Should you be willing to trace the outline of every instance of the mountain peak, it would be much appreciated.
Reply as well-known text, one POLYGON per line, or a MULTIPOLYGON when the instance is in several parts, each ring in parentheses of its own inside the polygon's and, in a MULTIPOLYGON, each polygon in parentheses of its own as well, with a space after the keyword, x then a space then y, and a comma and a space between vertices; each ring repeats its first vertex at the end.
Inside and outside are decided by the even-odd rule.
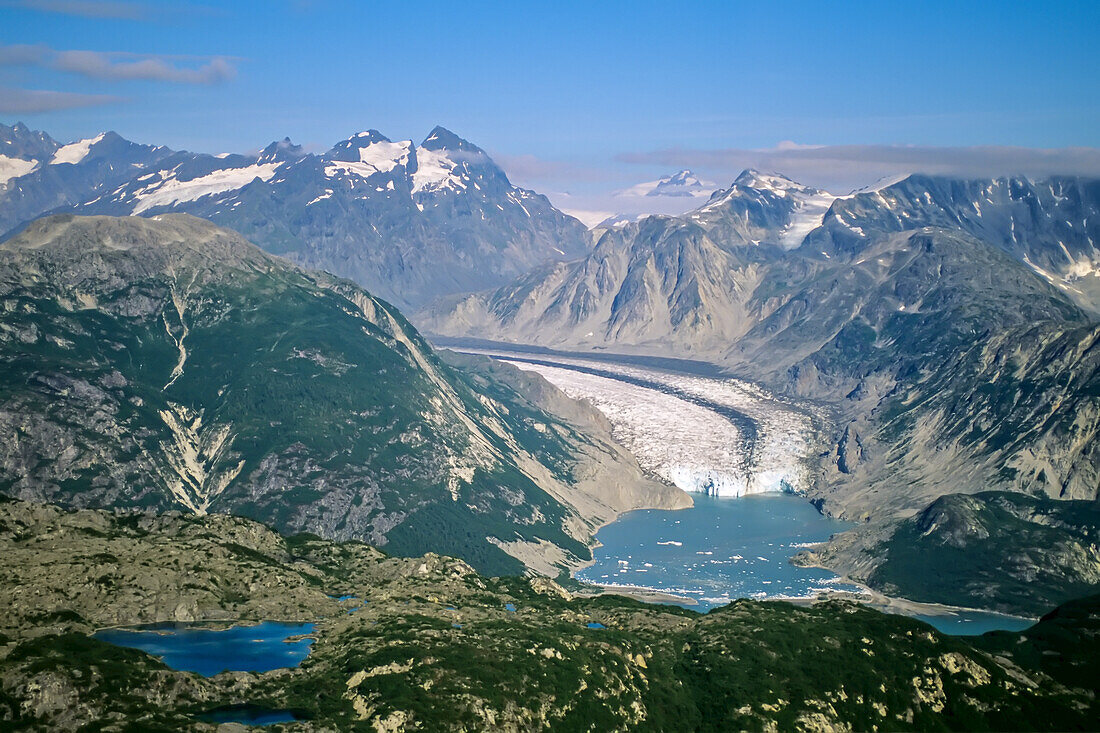
POLYGON ((420 147, 427 150, 436 151, 444 150, 453 151, 462 151, 472 153, 485 153, 481 149, 442 126, 436 126, 423 141, 420 147))
POLYGON ((325 158, 332 160, 353 162, 361 159, 361 150, 365 149, 380 143, 389 145, 391 140, 375 129, 370 129, 354 135, 337 143, 325 154, 325 158))
POLYGON ((9 157, 40 160, 49 157, 60 145, 48 135, 40 131, 32 131, 22 122, 16 122, 11 128, 0 123, 0 154, 9 157))
POLYGON ((378 142, 391 142, 388 138, 376 129, 371 128, 350 137, 344 142, 349 142, 353 141, 361 144, 365 143, 368 144, 378 142))
POLYGON ((803 189, 807 187, 785 176, 774 172, 766 173, 750 168, 745 170, 734 180, 734 185, 751 188, 766 190, 780 190, 803 189))
POLYGON ((258 159, 258 163, 267 163, 271 162, 296 160, 304 156, 301 146, 293 144, 289 137, 285 137, 280 141, 275 141, 268 145, 261 153, 258 159))

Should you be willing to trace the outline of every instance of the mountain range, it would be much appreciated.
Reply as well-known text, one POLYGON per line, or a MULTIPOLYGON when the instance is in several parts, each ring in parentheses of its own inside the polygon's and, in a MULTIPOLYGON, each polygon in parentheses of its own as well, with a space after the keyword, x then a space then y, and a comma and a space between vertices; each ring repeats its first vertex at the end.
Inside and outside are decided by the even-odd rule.
POLYGON ((418 146, 409 141, 393 142, 372 129, 341 141, 323 154, 308 153, 286 139, 272 143, 257 155, 207 155, 136 145, 111 132, 63 146, 46 135, 19 124, 0 128, 0 206, 0 231, 12 232, 30 220, 47 213, 153 216, 162 213, 189 213, 233 229, 267 251, 353 280, 401 308, 420 306, 442 294, 471 291, 498 285, 544 262, 576 258, 589 250, 587 227, 554 208, 544 196, 515 186, 484 151, 439 126, 418 146))
MULTIPOLYGON (((924 510, 939 496, 1005 489, 1054 498, 1096 501, 1100 482, 1100 327, 1097 315, 1100 269, 1100 181, 1076 178, 965 181, 916 175, 842 197, 776 175, 747 171, 697 209, 679 217, 655 216, 605 232, 587 257, 540 268, 503 287, 437 304, 417 317, 429 333, 577 350, 685 357, 721 364, 732 374, 828 407, 834 427, 823 434, 810 498, 828 513, 862 522, 812 559, 864 580, 873 580, 899 521, 924 510)), ((1089 576, 1098 559, 1094 549, 1075 559, 1076 573, 1089 576)), ((893 590, 908 590, 894 577, 893 590)))
MULTIPOLYGON (((111 133, 64 145, 20 125, 0 128, 0 229, 27 230, 6 243, 4 331, 12 372, 5 410, 20 437, 5 455, 7 489, 22 497, 110 507, 132 502, 243 513, 290 530, 369 539, 405 553, 442 548, 497 571, 533 565, 550 574, 583 561, 592 530, 624 508, 686 501, 647 483, 597 414, 508 369, 431 351, 388 300, 430 334, 587 351, 698 359, 825 410, 807 496, 824 512, 861 523, 800 561, 822 564, 892 592, 943 599, 899 559, 914 542, 911 524, 926 516, 1000 517, 1011 523, 1046 523, 1047 509, 1008 512, 992 499, 952 500, 932 511, 938 499, 1013 491, 1037 500, 1096 501, 1100 482, 1100 180, 1070 177, 967 180, 911 174, 839 196, 773 173, 748 170, 686 214, 619 222, 589 232, 538 194, 514 187, 483 150, 439 127, 418 146, 367 130, 315 155, 283 139, 254 155, 203 155, 133 144, 111 133), (117 241, 163 243, 158 227, 196 231, 164 240, 206 242, 229 237, 165 215, 187 212, 237 231, 270 253, 353 280, 372 294, 331 276, 290 269, 276 280, 309 280, 328 310, 285 312, 265 294, 305 291, 260 283, 236 290, 246 272, 290 267, 238 241, 227 263, 163 267, 155 272, 117 263, 117 241), (226 314, 256 313, 245 332, 284 333, 276 324, 327 322, 350 310, 333 292, 382 314, 379 357, 339 353, 286 340, 257 340, 240 353, 232 381, 218 351, 235 342, 226 314), (308 418, 300 404, 253 404, 256 385, 226 391, 176 398, 203 356, 182 346, 194 311, 214 329, 207 343, 220 389, 274 378, 242 366, 268 352, 295 385, 288 395, 323 391, 325 408, 308 418), (386 427, 418 447, 407 455, 362 438, 381 427, 344 416, 343 365, 395 358, 425 382, 383 381, 355 399, 381 403, 383 385, 407 412, 386 427), (474 444, 493 446, 479 459, 488 503, 454 499, 474 444), (350 420, 345 443, 329 445, 310 429, 289 443, 283 413, 301 425, 350 420), (606 490, 569 491, 568 464, 593 479, 601 462, 628 478, 606 490), (256 411, 255 453, 221 443, 234 432, 235 410, 256 411), (455 407, 429 429, 450 438, 419 443, 428 429, 412 405, 438 404, 455 407), (73 236, 96 254, 94 287, 85 292, 72 243, 73 236), (400 481, 415 473, 432 485, 433 499, 414 511, 400 481), (27 227, 27 221, 49 211, 126 215, 129 219, 53 219, 27 227), (105 403, 110 427, 92 439, 80 429, 105 403), (101 343, 151 350, 135 367, 101 343), (275 485, 305 492, 283 511, 270 493, 275 485), (367 464, 391 483, 363 493, 367 464), (109 454, 118 469, 108 477, 85 470, 109 454), (530 424, 552 425, 555 410, 569 430, 532 433, 530 424), (447 525, 445 547, 433 547, 432 523, 447 525), (322 455, 331 465, 308 482, 288 476, 309 476, 322 455), (96 353, 84 375, 73 354, 96 353), (210 292, 189 290, 194 271, 210 292), (497 414, 484 414, 493 399, 506 407, 497 414), (176 375, 174 358, 192 366, 176 375), (329 375, 318 383, 302 369, 329 375)), ((1035 546, 1019 577, 1057 567, 1046 586, 1086 584, 1098 557, 1085 526, 1061 520, 1059 552, 1035 546)), ((633 193, 702 199, 707 185, 688 170, 633 193)), ((977 531, 963 556, 976 558, 1004 538, 977 531)), ((359 315, 336 328, 350 340, 358 328, 359 315)), ((976 586, 970 602, 989 605, 976 586)))

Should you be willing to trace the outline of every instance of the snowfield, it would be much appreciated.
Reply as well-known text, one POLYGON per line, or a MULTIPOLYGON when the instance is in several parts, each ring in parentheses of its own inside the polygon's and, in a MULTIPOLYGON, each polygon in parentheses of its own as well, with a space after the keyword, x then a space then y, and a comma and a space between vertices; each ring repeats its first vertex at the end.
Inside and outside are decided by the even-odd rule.
POLYGON ((522 369, 538 373, 573 398, 587 400, 608 417, 615 437, 634 454, 642 467, 687 491, 723 496, 802 490, 808 485, 803 460, 810 451, 811 421, 807 413, 779 400, 754 385, 736 380, 693 376, 607 362, 556 356, 549 357, 514 354, 491 354, 522 369))
POLYGON ((34 160, 27 160, 0 155, 0 186, 6 185, 9 180, 28 174, 38 166, 38 161, 34 160))
POLYGON ((78 164, 89 154, 91 147, 99 142, 105 137, 105 132, 93 138, 84 139, 61 147, 55 153, 50 162, 51 165, 62 164, 78 164))
POLYGON ((273 163, 255 164, 240 168, 229 168, 214 171, 206 175, 187 180, 172 178, 170 172, 160 172, 165 178, 148 185, 134 194, 135 205, 132 213, 136 215, 154 207, 196 200, 205 196, 233 191, 244 187, 256 179, 267 181, 274 177, 276 171, 283 163, 274 161, 273 163))

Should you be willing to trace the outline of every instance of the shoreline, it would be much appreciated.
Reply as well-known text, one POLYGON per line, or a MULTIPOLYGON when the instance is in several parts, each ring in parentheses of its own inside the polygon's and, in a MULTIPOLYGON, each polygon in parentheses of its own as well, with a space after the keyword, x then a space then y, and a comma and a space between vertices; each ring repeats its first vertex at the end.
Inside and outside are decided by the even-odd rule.
MULTIPOLYGON (((974 613, 997 616, 1036 623, 1040 617, 1021 616, 988 609, 965 607, 933 602, 925 602, 885 595, 849 578, 839 576, 843 582, 859 587, 862 592, 835 590, 817 593, 813 596, 773 596, 761 598, 731 598, 730 603, 742 600, 761 602, 784 602, 802 606, 811 606, 819 603, 837 600, 855 602, 880 612, 914 618, 918 615, 945 617, 974 613)), ((691 607, 700 604, 697 599, 643 586, 622 586, 587 582, 571 576, 575 580, 585 586, 585 591, 577 591, 575 595, 590 597, 605 595, 620 595, 647 603, 680 605, 691 607)))

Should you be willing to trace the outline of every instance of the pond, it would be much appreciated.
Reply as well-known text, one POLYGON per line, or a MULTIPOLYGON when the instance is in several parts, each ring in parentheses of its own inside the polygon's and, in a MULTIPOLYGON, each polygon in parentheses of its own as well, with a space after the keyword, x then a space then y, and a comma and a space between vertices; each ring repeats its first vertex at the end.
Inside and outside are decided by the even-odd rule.
POLYGON ((237 723, 253 726, 263 726, 295 722, 304 718, 292 710, 267 708, 249 704, 225 706, 194 715, 197 720, 213 723, 237 723))
POLYGON ((167 666, 176 670, 194 672, 207 677, 226 671, 265 672, 277 669, 297 666, 308 656, 313 638, 295 638, 313 633, 314 623, 288 623, 270 621, 252 625, 239 625, 219 628, 204 624, 173 623, 148 625, 138 627, 102 629, 93 636, 97 639, 120 646, 139 649, 162 659, 167 666))

